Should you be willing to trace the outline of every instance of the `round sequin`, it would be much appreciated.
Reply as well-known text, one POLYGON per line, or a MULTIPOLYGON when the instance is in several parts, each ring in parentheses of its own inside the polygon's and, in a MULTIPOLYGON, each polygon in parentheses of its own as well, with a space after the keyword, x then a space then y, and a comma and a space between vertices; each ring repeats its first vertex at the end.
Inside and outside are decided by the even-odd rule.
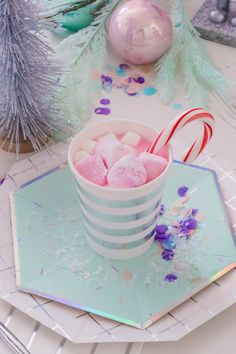
POLYGON ((174 254, 173 250, 164 250, 162 253, 162 258, 167 261, 169 261, 173 259, 174 255, 174 254))
POLYGON ((108 99, 105 98, 100 100, 100 104, 104 105, 108 105, 112 102, 108 99))
POLYGON ((109 108, 99 107, 94 110, 96 114, 103 115, 108 115, 112 112, 111 111, 109 108))
POLYGON ((171 283, 172 282, 176 281, 178 279, 176 275, 172 273, 168 274, 167 274, 164 279, 166 281, 171 283))
POLYGON ((180 197, 184 197, 187 193, 189 189, 189 188, 185 186, 181 186, 178 190, 178 194, 180 197))
POLYGON ((108 83, 112 84, 112 78, 110 76, 102 75, 101 77, 102 81, 108 83))
POLYGON ((143 91, 143 94, 147 96, 149 96, 154 95, 157 91, 154 87, 148 86, 150 87, 146 87, 143 91))
POLYGON ((159 216, 163 216, 165 212, 165 208, 164 204, 161 204, 159 214, 159 216))
POLYGON ((181 103, 173 103, 172 106, 174 109, 178 110, 183 108, 183 104, 181 103))
POLYGON ((191 214, 194 218, 198 212, 198 209, 192 209, 191 214))
POLYGON ((102 82, 102 86, 104 90, 109 91, 111 91, 113 82, 112 78, 110 76, 102 75, 101 78, 102 82))
POLYGON ((142 77, 137 77, 139 78, 134 78, 133 80, 138 83, 141 84, 143 84, 145 81, 146 80, 142 77))
POLYGON ((164 233, 166 233, 168 229, 168 226, 164 224, 161 224, 156 227, 156 231, 161 234, 164 233))
POLYGON ((182 226, 190 230, 193 230, 197 228, 197 220, 193 218, 188 218, 190 219, 185 220, 182 225, 180 224, 182 226))
POLYGON ((169 237, 168 234, 164 233, 156 233, 155 238, 155 240, 159 241, 163 241, 167 239, 169 237))
POLYGON ((162 242, 163 249, 164 247, 167 250, 172 250, 176 248, 176 244, 172 235, 170 233, 168 237, 168 238, 162 242))
POLYGON ((116 74, 121 77, 127 76, 126 75, 126 71, 123 69, 119 67, 116 71, 116 74))
POLYGON ((124 63, 123 63, 119 65, 119 68, 122 70, 126 70, 130 69, 130 66, 128 64, 124 63))
POLYGON ((130 96, 134 96, 138 94, 137 93, 134 89, 132 89, 131 85, 130 87, 125 88, 125 92, 130 96))

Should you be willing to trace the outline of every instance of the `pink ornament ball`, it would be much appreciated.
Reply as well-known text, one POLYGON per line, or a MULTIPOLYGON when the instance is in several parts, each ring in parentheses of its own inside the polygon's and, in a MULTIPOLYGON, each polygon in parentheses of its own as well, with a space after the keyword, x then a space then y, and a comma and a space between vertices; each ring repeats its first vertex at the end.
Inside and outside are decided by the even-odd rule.
POLYGON ((108 39, 111 46, 115 53, 122 59, 134 64, 145 64, 153 62, 162 56, 168 49, 171 43, 172 33, 172 24, 167 12, 159 7, 156 0, 129 0, 118 6, 111 16, 108 27, 108 39))

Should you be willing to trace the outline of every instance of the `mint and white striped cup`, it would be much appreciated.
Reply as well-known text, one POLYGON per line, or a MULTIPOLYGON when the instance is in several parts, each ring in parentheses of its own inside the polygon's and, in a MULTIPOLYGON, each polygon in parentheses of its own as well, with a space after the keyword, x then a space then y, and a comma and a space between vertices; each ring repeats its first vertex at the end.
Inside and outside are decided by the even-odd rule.
POLYGON ((127 189, 117 189, 95 185, 84 178, 79 174, 75 168, 73 163, 76 152, 81 149, 81 144, 88 139, 96 139, 108 133, 123 134, 128 131, 132 131, 140 135, 151 143, 157 137, 157 131, 152 127, 136 121, 118 120, 109 120, 90 125, 76 135, 70 145, 68 153, 68 163, 76 181, 82 215, 87 234, 87 239, 92 249, 101 256, 112 259, 121 260, 131 259, 139 256, 146 252, 152 244, 154 240, 154 234, 166 180, 172 161, 172 157, 171 148, 168 149, 169 159, 167 167, 159 177, 152 181, 139 187, 127 189))

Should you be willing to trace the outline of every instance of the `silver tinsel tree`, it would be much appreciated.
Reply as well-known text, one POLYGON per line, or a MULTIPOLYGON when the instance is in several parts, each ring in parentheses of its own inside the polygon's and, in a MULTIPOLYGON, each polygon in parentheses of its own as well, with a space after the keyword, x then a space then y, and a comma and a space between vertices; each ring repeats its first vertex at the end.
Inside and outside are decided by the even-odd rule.
POLYGON ((60 122, 55 94, 55 91, 59 77, 57 69, 52 58, 53 52, 39 34, 39 28, 40 20, 38 8, 31 0, 0 0, 0 138, 1 140, 0 147, 6 143, 10 150, 14 146, 17 153, 19 152, 19 141, 29 140, 35 150, 40 149, 47 142, 53 131, 60 127, 60 122))

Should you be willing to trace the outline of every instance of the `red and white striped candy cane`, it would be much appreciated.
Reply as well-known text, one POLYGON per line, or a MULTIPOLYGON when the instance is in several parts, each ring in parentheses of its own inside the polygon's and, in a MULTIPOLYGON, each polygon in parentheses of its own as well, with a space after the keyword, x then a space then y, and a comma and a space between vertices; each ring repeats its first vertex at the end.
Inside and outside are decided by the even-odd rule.
POLYGON ((203 123, 203 127, 201 135, 197 138, 190 148, 187 153, 183 158, 184 162, 190 163, 195 160, 204 149, 207 144, 210 140, 212 136, 215 123, 214 116, 213 118, 212 114, 202 108, 195 108, 187 111, 183 113, 175 119, 165 128, 161 131, 157 137, 152 143, 147 150, 147 152, 152 153, 156 153, 162 148, 167 145, 173 136, 181 129, 188 124, 194 121, 199 121, 203 123))

